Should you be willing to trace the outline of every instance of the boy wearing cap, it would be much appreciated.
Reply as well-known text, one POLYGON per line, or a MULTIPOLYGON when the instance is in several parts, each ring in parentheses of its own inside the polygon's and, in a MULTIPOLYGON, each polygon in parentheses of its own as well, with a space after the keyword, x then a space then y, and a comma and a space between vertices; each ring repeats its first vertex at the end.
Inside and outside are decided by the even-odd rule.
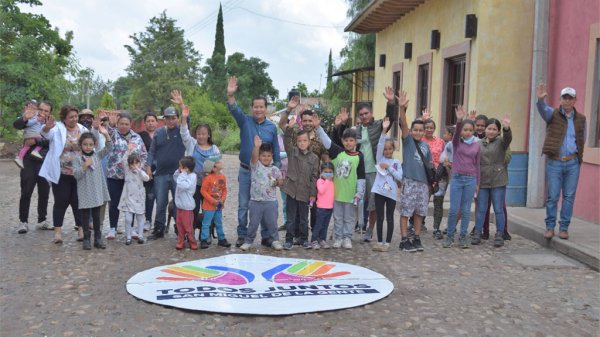
POLYGON ((547 95, 545 83, 540 83, 537 87, 537 107, 538 111, 547 124, 546 135, 542 151, 546 156, 546 183, 547 187, 546 214, 546 230, 544 235, 546 239, 551 239, 554 235, 554 229, 556 225, 557 205, 562 190, 563 198, 559 222, 559 238, 567 240, 569 236, 568 229, 571 219, 580 170, 580 165, 582 161, 586 134, 586 119, 584 115, 576 111, 575 107, 576 99, 576 90, 570 87, 566 87, 561 90, 560 107, 555 109, 547 105, 545 101, 547 95))

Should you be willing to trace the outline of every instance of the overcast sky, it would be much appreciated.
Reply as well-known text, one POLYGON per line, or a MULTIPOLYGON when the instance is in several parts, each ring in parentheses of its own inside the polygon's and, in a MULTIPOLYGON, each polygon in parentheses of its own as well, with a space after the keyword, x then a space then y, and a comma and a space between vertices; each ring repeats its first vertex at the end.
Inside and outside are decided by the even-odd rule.
MULTIPOLYGON (((344 0, 223 0, 225 43, 227 54, 242 52, 247 57, 257 57, 270 64, 268 72, 282 98, 298 81, 306 83, 310 91, 325 87, 326 81, 328 52, 332 49, 335 66, 339 65, 339 52, 346 42, 347 36, 342 30, 349 21, 346 17, 347 6, 344 0)), ((82 66, 93 68, 98 76, 113 80, 125 74, 125 69, 129 63, 129 56, 123 45, 132 43, 129 35, 144 31, 151 17, 158 16, 163 10, 167 10, 167 16, 176 20, 177 26, 185 30, 186 39, 192 41, 195 47, 203 56, 202 64, 212 54, 219 0, 172 0, 168 1, 152 0, 43 0, 43 6, 22 8, 22 10, 43 14, 64 36, 64 32, 70 30, 74 31, 74 50, 82 66)))

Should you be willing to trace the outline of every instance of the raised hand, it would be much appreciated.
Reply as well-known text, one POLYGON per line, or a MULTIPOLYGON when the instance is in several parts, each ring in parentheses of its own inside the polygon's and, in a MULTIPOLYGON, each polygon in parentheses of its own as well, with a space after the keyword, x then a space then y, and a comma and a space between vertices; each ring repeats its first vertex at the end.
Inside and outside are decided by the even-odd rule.
POLYGON ((262 140, 261 139, 257 134, 254 138, 254 146, 255 148, 259 148, 262 144, 262 140))
POLYGON ((289 118, 287 126, 287 128, 294 128, 294 127, 296 124, 296 118, 297 120, 296 116, 292 116, 292 118, 289 118))
POLYGON ((335 119, 335 123, 334 121, 335 126, 338 126, 344 123, 348 120, 349 116, 349 114, 346 107, 342 107, 339 112, 335 119))
POLYGON ((313 127, 315 130, 319 128, 321 126, 320 124, 321 122, 320 117, 319 115, 315 113, 313 116, 313 127))
POLYGON ((287 105, 287 108, 288 112, 292 110, 298 106, 300 102, 300 98, 297 96, 293 96, 289 101, 287 105))
POLYGON ((383 119, 383 123, 382 125, 384 134, 385 133, 387 133, 391 124, 391 123, 388 116, 383 119))
POLYGON ((182 109, 182 116, 181 116, 183 123, 187 123, 187 118, 189 117, 190 113, 190 111, 189 106, 185 105, 184 105, 182 109))
POLYGON ((53 128, 56 124, 56 121, 54 116, 53 115, 49 115, 44 128, 47 130, 49 130, 53 128))
POLYGON ((182 96, 180 91, 178 90, 172 90, 170 94, 171 98, 171 102, 175 104, 180 106, 184 104, 182 96))
POLYGON ((505 115, 502 119, 502 125, 504 129, 509 129, 510 127, 510 121, 511 123, 510 117, 509 115, 505 115))
POLYGON ((465 117, 466 113, 465 107, 459 104, 455 110, 455 114, 458 121, 462 121, 465 117))
POLYGON ((108 112, 109 122, 110 125, 113 126, 117 124, 119 116, 119 112, 115 110, 113 110, 108 112))
POLYGON ((94 129, 98 129, 98 131, 101 124, 101 120, 100 116, 95 116, 91 124, 94 129))
POLYGON ((539 99, 543 99, 547 96, 547 92, 546 85, 544 82, 540 81, 536 88, 536 94, 538 98, 539 99))
POLYGON ((228 81, 227 91, 227 95, 229 96, 233 96, 236 92, 238 88, 237 82, 237 78, 235 76, 231 76, 228 81))
POLYGON ((475 121, 477 114, 477 110, 471 110, 466 118, 469 120, 475 121))
POLYGON ((380 163, 378 164, 381 169, 386 170, 388 170, 386 169, 390 166, 386 163, 380 163))
POLYGON ((110 139, 110 136, 107 129, 102 125, 100 124, 98 128, 98 131, 105 136, 106 139, 110 139))
POLYGON ((425 121, 431 119, 431 111, 429 109, 425 108, 424 110, 423 108, 422 115, 422 120, 425 121))
POLYGON ((400 107, 404 108, 404 112, 407 109, 409 101, 408 96, 406 91, 400 91, 398 96, 395 97, 398 99, 398 103, 400 107))
POLYGON ((27 105, 25 108, 22 116, 23 120, 28 120, 34 117, 37 112, 38 109, 36 105, 32 103, 28 104, 27 105))
POLYGON ((395 97, 393 88, 389 86, 386 86, 383 94, 386 99, 387 99, 388 103, 393 103, 395 97))

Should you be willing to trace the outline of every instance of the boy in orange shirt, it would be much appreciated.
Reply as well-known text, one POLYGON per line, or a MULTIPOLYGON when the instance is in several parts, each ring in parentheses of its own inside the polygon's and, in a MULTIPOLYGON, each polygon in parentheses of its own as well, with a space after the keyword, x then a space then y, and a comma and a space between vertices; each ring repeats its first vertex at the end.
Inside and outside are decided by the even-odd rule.
POLYGON ((218 237, 218 246, 229 248, 231 245, 226 239, 224 234, 222 222, 222 211, 227 195, 226 178, 222 172, 222 163, 219 158, 209 158, 204 163, 203 171, 207 174, 204 178, 200 191, 203 198, 202 206, 203 214, 200 248, 205 249, 209 247, 208 243, 210 232, 209 228, 213 217, 218 237))

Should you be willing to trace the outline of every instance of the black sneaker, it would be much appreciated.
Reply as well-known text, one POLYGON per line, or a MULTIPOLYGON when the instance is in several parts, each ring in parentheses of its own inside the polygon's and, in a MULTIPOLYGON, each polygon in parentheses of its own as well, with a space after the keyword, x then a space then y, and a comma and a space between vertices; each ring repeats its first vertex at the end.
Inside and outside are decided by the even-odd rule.
POLYGON ((482 236, 480 232, 479 231, 475 231, 471 237, 471 245, 479 245, 481 242, 482 236))
POLYGON ((484 232, 483 234, 482 232, 481 239, 486 240, 490 239, 489 238, 489 232, 484 232))
POLYGON ((221 240, 219 240, 217 245, 223 247, 228 248, 232 245, 225 239, 221 240))
POLYGON ((94 242, 94 247, 100 249, 106 249, 106 246, 104 242, 99 240, 94 242))
POLYGON ((421 243, 420 237, 416 236, 412 241, 412 245, 415 250, 419 252, 425 251, 424 250, 424 248, 421 243))
POLYGON ((434 230, 433 233, 433 238, 437 240, 441 240, 443 239, 443 235, 441 231, 438 229, 439 230, 434 230))
POLYGON ((504 232, 503 234, 503 238, 505 241, 509 241, 513 238, 511 236, 508 232, 504 232))
POLYGON ((417 251, 413 246, 409 239, 405 239, 407 240, 402 241, 399 246, 399 249, 402 251, 413 253, 417 251))
POLYGON ((447 235, 447 228, 446 228, 442 230, 442 234, 445 235, 447 235))
POLYGON ((273 243, 273 239, 269 238, 265 238, 267 239, 262 239, 261 241, 261 245, 265 246, 266 247, 271 247, 272 243, 273 243))
POLYGON ((89 239, 84 239, 83 242, 83 250, 91 250, 91 243, 89 239))
POLYGON ((504 243, 503 234, 499 233, 497 233, 495 234, 494 243, 494 247, 500 247, 504 246, 504 243))
POLYGON ((155 240, 159 239, 164 238, 164 233, 160 232, 157 232, 152 234, 147 238, 150 240, 155 240))
POLYGON ((240 247, 245 243, 245 239, 243 238, 238 238, 235 244, 235 247, 239 248, 240 247))
POLYGON ((201 240, 200 243, 200 248, 202 249, 206 249, 210 247, 208 246, 210 246, 206 240, 201 240))

